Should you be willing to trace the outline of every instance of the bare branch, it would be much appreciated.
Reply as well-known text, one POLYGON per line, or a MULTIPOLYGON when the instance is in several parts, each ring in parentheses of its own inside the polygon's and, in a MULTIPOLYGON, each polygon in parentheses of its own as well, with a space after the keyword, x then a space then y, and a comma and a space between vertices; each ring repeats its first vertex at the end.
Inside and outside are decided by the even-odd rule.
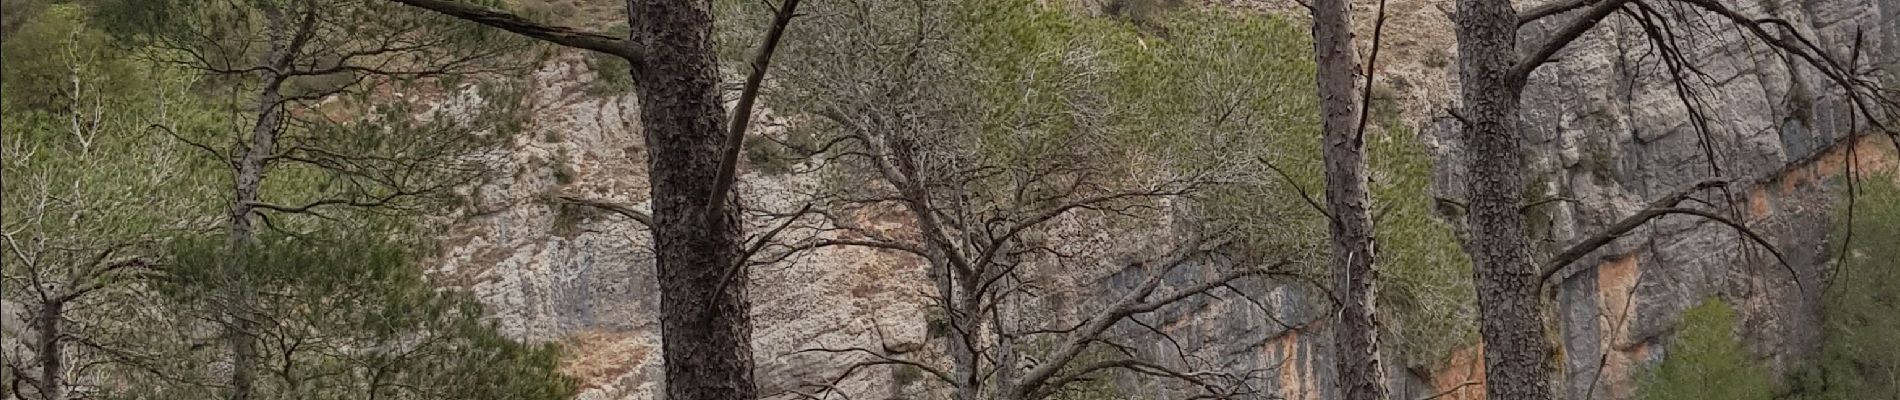
POLYGON ((774 52, 786 27, 794 16, 800 0, 785 0, 784 5, 777 10, 773 22, 761 46, 750 62, 752 69, 745 82, 738 102, 728 123, 728 129, 725 147, 710 197, 706 206, 707 215, 718 215, 714 211, 725 206, 724 202, 731 189, 735 179, 737 161, 743 145, 744 134, 749 124, 754 103, 774 52))
MULTIPOLYGON (((1734 229, 1747 238, 1769 251, 1784 268, 1791 274, 1791 278, 1795 280, 1795 285, 1798 290, 1806 292, 1800 281, 1800 276, 1786 260, 1783 254, 1776 249, 1770 242, 1751 229, 1740 223, 1728 218, 1708 211, 1684 208, 1651 208, 1625 219, 1625 223, 1633 223, 1638 225, 1649 220, 1668 215, 1690 215, 1700 217, 1726 225, 1734 229)), ((1540 273, 1540 281, 1546 281, 1563 266, 1554 264, 1545 264, 1540 273)))
POLYGON ((1074 210, 1092 207, 1096 205, 1119 200, 1139 198, 1176 196, 1188 193, 1191 188, 1178 190, 1150 190, 1123 192, 1090 197, 1066 203, 1030 216, 1021 222, 1008 227, 1003 234, 989 241, 983 252, 972 261, 978 265, 985 265, 993 259, 997 251, 1029 229, 1074 210))
POLYGON ((1382 42, 1382 35, 1387 16, 1385 10, 1386 2, 1381 0, 1378 5, 1370 52, 1365 69, 1365 79, 1359 111, 1360 115, 1354 137, 1354 143, 1362 142, 1371 114, 1372 108, 1373 85, 1376 80, 1377 62, 1382 42))
POLYGON ((1520 12, 1518 18, 1518 26, 1521 27, 1541 19, 1558 15, 1604 1, 1602 0, 1567 0, 1565 1, 1548 3, 1520 12))
POLYGON ((1242 277, 1264 274, 1268 270, 1285 265, 1287 261, 1281 261, 1263 270, 1246 270, 1231 272, 1220 278, 1195 287, 1183 289, 1161 299, 1148 300, 1169 272, 1207 251, 1201 240, 1196 238, 1181 246, 1164 259, 1153 265, 1147 279, 1109 307, 1092 317, 1079 329, 1069 332, 1057 350, 1051 353, 1046 361, 1024 374, 1020 382, 1011 389, 1017 397, 1039 392, 1067 363, 1075 358, 1091 342, 1103 332, 1128 316, 1152 311, 1168 304, 1224 286, 1229 282, 1242 277))
POLYGON ((955 384, 951 375, 935 367, 915 361, 905 360, 888 357, 875 351, 863 348, 853 347, 840 349, 832 348, 810 348, 794 352, 791 354, 819 353, 838 354, 848 354, 859 353, 867 355, 876 360, 853 365, 852 369, 864 366, 896 364, 915 367, 929 373, 933 376, 946 383, 955 384))
POLYGON ((726 271, 720 278, 720 290, 715 291, 716 296, 723 296, 725 292, 725 287, 731 284, 732 278, 747 266, 750 258, 772 241, 775 237, 802 217, 812 208, 813 204, 807 203, 801 209, 794 213, 778 226, 762 235, 746 248, 733 265, 728 266, 726 271))
POLYGON ((1307 204, 1330 221, 1335 219, 1327 209, 1316 201, 1307 190, 1282 169, 1278 167, 1264 157, 1258 159, 1270 169, 1280 176, 1285 183, 1296 191, 1307 204))
POLYGON ((1118 313, 1124 316, 1151 312, 1167 305, 1181 301, 1191 297, 1201 295, 1215 289, 1226 287, 1234 281, 1247 277, 1278 274, 1273 270, 1286 263, 1283 262, 1263 269, 1246 269, 1233 271, 1199 285, 1178 290, 1166 297, 1132 306, 1118 313))
POLYGON ((1433 395, 1421 398, 1418 400, 1433 400, 1445 397, 1457 392, 1469 386, 1482 385, 1483 381, 1471 381, 1467 381, 1446 390, 1433 395))
POLYGON ((1602 0, 1548 39, 1535 53, 1521 60, 1510 76, 1506 77, 1513 87, 1520 88, 1528 79, 1531 73, 1550 59, 1557 52, 1594 27, 1602 20, 1625 4, 1634 0, 1602 0))
POLYGON ((1669 195, 1651 202, 1647 210, 1629 216, 1613 224, 1598 234, 1576 243, 1545 262, 1540 269, 1540 280, 1547 280, 1561 269, 1576 261, 1582 257, 1646 223, 1650 219, 1660 215, 1646 215, 1647 211, 1674 207, 1694 194, 1703 190, 1726 186, 1727 182, 1719 180, 1708 180, 1679 190, 1669 195))
POLYGON ((507 12, 486 7, 470 5, 450 0, 390 0, 452 17, 501 29, 527 37, 567 47, 594 51, 616 56, 627 60, 636 68, 642 68, 641 58, 642 51, 631 41, 566 27, 541 24, 507 12))
POLYGON ((570 196, 559 196, 557 199, 567 204, 593 207, 618 214, 646 226, 652 226, 652 217, 648 213, 637 210, 629 206, 600 200, 593 200, 570 196))

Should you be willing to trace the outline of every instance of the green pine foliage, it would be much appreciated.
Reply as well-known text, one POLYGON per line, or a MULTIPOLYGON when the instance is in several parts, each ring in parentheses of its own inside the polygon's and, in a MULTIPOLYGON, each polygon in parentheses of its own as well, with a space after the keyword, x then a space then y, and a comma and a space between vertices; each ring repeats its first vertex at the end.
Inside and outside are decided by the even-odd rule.
POLYGON ((1432 194, 1429 190, 1433 158, 1405 125, 1391 121, 1382 132, 1368 133, 1369 161, 1374 180, 1372 186, 1377 244, 1380 257, 1379 309, 1389 332, 1385 338, 1400 351, 1397 359, 1409 366, 1431 366, 1446 359, 1452 351, 1477 342, 1475 292, 1472 282, 1471 264, 1448 223, 1433 211, 1432 194))
POLYGON ((1794 373, 1791 390, 1797 398, 1818 400, 1882 399, 1900 396, 1900 336, 1900 298, 1894 288, 1900 286, 1900 247, 1893 246, 1891 238, 1900 237, 1900 189, 1892 175, 1877 175, 1864 180, 1853 206, 1852 225, 1848 224, 1845 203, 1838 209, 1832 241, 1837 255, 1846 241, 1847 257, 1844 264, 1837 265, 1826 292, 1822 351, 1815 361, 1794 373))
POLYGON ((1682 317, 1681 328, 1667 344, 1665 357, 1662 362, 1646 372, 1638 389, 1638 398, 1644 400, 1678 400, 1701 399, 1767 400, 1775 398, 1776 393, 1770 384, 1768 371, 1742 345, 1736 335, 1736 312, 1722 300, 1711 298, 1686 311, 1682 317))
MULTIPOLYGON (((7 341, 15 341, 14 305, 30 310, 46 298, 82 291, 64 308, 62 332, 69 367, 68 386, 86 387, 88 399, 199 399, 224 397, 228 355, 213 297, 232 285, 254 288, 259 300, 247 316, 263 323, 256 333, 267 358, 262 399, 563 399, 575 393, 575 382, 557 372, 560 352, 552 346, 527 344, 504 337, 484 318, 479 304, 465 293, 438 290, 424 276, 412 249, 428 249, 412 212, 335 212, 327 218, 278 215, 267 223, 271 233, 258 246, 231 250, 223 233, 231 186, 229 139, 248 128, 244 98, 227 93, 243 79, 222 79, 166 62, 176 49, 124 45, 123 35, 138 35, 133 14, 110 14, 111 6, 151 6, 141 18, 175 18, 174 2, 7 2, 6 10, 33 10, 31 18, 9 19, 0 57, 0 120, 5 120, 0 152, 0 268, 0 294, 8 303, 7 341)), ((356 113, 358 123, 300 127, 283 146, 308 143, 345 154, 457 158, 506 138, 510 112, 484 114, 456 125, 492 127, 484 136, 453 143, 438 139, 468 134, 440 123, 410 121, 419 111, 399 102, 356 113)), ((362 179, 401 179, 427 185, 448 185, 471 172, 454 163, 398 168, 369 158, 341 174, 293 164, 276 170, 265 186, 266 198, 288 204, 352 191, 362 179)), ((481 98, 505 100, 510 91, 478 86, 481 98)), ((14 393, 13 371, 8 370, 0 392, 14 393)), ((8 345, 8 363, 25 361, 8 345)))
MULTIPOLYGON (((491 322, 485 321, 480 304, 463 292, 437 290, 421 273, 414 256, 376 233, 376 227, 359 227, 349 232, 329 231, 303 236, 268 235, 255 245, 233 248, 222 237, 173 243, 166 275, 153 286, 175 307, 174 315, 208 315, 232 303, 215 297, 243 288, 258 293, 254 309, 238 311, 259 324, 260 352, 265 355, 263 393, 274 393, 271 398, 326 399, 494 399, 555 400, 570 397, 576 388, 573 380, 556 372, 559 351, 551 344, 527 345, 500 336, 491 322)), ((164 369, 214 376, 215 371, 198 371, 209 366, 191 362, 202 358, 186 356, 159 359, 181 361, 164 369)), ((191 329, 188 321, 179 321, 180 331, 214 333, 216 329, 191 329)), ((185 340, 213 342, 214 337, 186 335, 185 340)))
MULTIPOLYGON (((1077 16, 1071 11, 1020 1, 970 1, 964 22, 971 25, 972 78, 981 82, 978 97, 986 107, 981 149, 1000 163, 1091 155, 1116 162, 1117 171, 1133 176, 1239 172, 1235 184, 1219 186, 1202 197, 1204 206, 1261 254, 1312 254, 1301 261, 1316 277, 1325 275, 1326 221, 1297 194, 1301 187, 1322 202, 1317 103, 1309 34, 1303 24, 1278 18, 1212 10, 1186 10, 1153 16, 1153 25, 1077 16), (1076 138, 1077 126, 1087 126, 1109 137, 1105 141, 1076 138), (1067 111, 1083 106, 1101 109, 1100 115, 1067 111)), ((1407 365, 1422 366, 1441 360, 1453 350, 1475 342, 1475 304, 1469 263, 1449 225, 1434 214, 1428 191, 1433 159, 1390 106, 1368 137, 1381 255, 1381 310, 1393 330, 1388 336, 1407 365)))

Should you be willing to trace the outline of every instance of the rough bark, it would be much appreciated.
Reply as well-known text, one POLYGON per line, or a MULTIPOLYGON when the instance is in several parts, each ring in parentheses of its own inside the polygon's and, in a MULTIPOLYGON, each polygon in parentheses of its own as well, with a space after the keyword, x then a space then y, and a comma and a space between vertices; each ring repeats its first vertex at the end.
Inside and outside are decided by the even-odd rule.
POLYGON ((954 301, 956 305, 951 317, 953 333, 953 341, 962 342, 953 346, 953 355, 957 357, 958 400, 978 400, 982 391, 983 379, 979 374, 981 364, 979 346, 974 342, 981 339, 981 310, 985 293, 977 293, 973 288, 978 287, 974 279, 964 279, 960 275, 956 285, 960 288, 954 301))
MULTIPOLYGON (((652 230, 661 297, 661 330, 667 399, 680 400, 745 399, 756 397, 751 350, 750 306, 738 208, 728 200, 730 187, 717 178, 728 125, 719 87, 720 80, 712 41, 712 15, 707 2, 686 0, 627 0, 626 10, 630 34, 625 41, 570 28, 542 25, 501 11, 442 0, 389 0, 564 46, 600 52, 628 59, 641 108, 641 123, 647 147, 653 213, 647 221, 652 230)), ((763 48, 742 97, 754 97, 771 48, 763 48)), ((782 31, 797 2, 787 1, 775 21, 774 32, 782 31)))
POLYGON ((1366 146, 1359 123, 1361 111, 1355 97, 1357 63, 1352 43, 1349 2, 1345 0, 1317 0, 1312 3, 1314 44, 1317 63, 1317 82, 1323 119, 1323 157, 1331 242, 1334 291, 1340 298, 1340 311, 1333 329, 1337 371, 1344 400, 1380 400, 1388 398, 1379 353, 1379 325, 1375 317, 1375 293, 1377 274, 1365 154, 1366 146))
MULTIPOLYGON (((653 233, 662 309, 661 322, 667 399, 680 400, 748 399, 756 397, 751 350, 750 304, 746 284, 722 285, 727 268, 741 264, 741 241, 737 207, 722 204, 709 207, 713 194, 726 124, 712 39, 712 16, 707 2, 684 0, 628 0, 627 5, 632 42, 646 46, 644 65, 631 73, 638 86, 642 124, 647 145, 653 210, 653 233)), ((748 271, 739 268, 731 278, 746 283, 748 271)))
POLYGON ((67 399, 63 348, 60 343, 64 333, 60 325, 63 318, 64 300, 54 300, 41 305, 33 318, 33 324, 36 332, 34 357, 38 362, 38 376, 33 380, 41 400, 63 400, 67 399))
MULTIPOLYGON (((1018 382, 1020 369, 1016 347, 1017 338, 1006 323, 1012 317, 1016 316, 1014 308, 1019 300, 1012 297, 996 298, 997 305, 991 309, 991 321, 992 333, 996 339, 994 355, 996 362, 996 378, 998 382, 1018 382)), ((1005 277, 1005 284, 1013 286, 1002 290, 1014 290, 1020 287, 1020 283, 1011 278, 1005 277)), ((1012 263, 1020 261, 1011 260, 1012 263)))
POLYGON ((1480 313, 1480 332, 1484 342, 1487 398, 1519 400, 1549 399, 1551 395, 1545 369, 1545 328, 1540 321, 1537 272, 1531 259, 1525 219, 1520 210, 1525 179, 1517 123, 1523 76, 1513 73, 1517 66, 1517 14, 1509 0, 1459 0, 1456 20, 1459 49, 1463 128, 1461 135, 1467 145, 1466 174, 1470 236, 1466 246, 1473 262, 1480 313))

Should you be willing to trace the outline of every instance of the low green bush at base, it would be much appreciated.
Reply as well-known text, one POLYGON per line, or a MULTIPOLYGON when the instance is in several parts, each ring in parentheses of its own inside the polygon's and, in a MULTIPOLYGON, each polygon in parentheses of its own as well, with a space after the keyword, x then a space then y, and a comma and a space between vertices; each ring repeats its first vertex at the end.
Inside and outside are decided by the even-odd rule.
POLYGON ((1749 354, 1735 335, 1736 313, 1729 305, 1719 299, 1711 298, 1685 312, 1682 318, 1681 328, 1667 344, 1664 361, 1645 372, 1638 390, 1638 398, 1642 400, 1680 400, 1698 399, 1767 400, 1776 397, 1770 384, 1768 371, 1749 354))

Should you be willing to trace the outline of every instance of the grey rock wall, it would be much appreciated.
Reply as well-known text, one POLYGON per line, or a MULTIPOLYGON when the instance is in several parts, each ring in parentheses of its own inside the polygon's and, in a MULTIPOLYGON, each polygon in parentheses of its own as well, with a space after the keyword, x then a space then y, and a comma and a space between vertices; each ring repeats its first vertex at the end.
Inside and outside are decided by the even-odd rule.
MULTIPOLYGON (((1558 285, 1555 314, 1565 355, 1562 392, 1570 398, 1629 398, 1633 371, 1667 354, 1670 333, 1679 313, 1704 297, 1721 296, 1740 308, 1746 336, 1766 363, 1785 369, 1815 349, 1818 286, 1824 270, 1826 221, 1834 196, 1824 178, 1841 170, 1836 141, 1846 136, 1848 118, 1840 99, 1812 71, 1777 56, 1732 29, 1691 24, 1697 38, 1684 43, 1710 78, 1698 84, 1715 129, 1706 139, 1695 133, 1639 31, 1614 17, 1537 73, 1525 99, 1524 124, 1532 169, 1544 178, 1528 190, 1576 200, 1548 206, 1539 239, 1545 248, 1556 249, 1634 211, 1655 196, 1712 176, 1733 180, 1729 192, 1706 198, 1769 236, 1793 264, 1793 274, 1731 231, 1705 222, 1673 217, 1644 228, 1579 262, 1558 285)), ((532 74, 536 112, 528 135, 495 161, 512 173, 467 191, 470 206, 446 220, 445 249, 433 272, 444 284, 476 292, 510 336, 568 344, 568 371, 583 379, 585 399, 654 399, 660 389, 655 287, 647 240, 640 226, 603 212, 551 203, 550 196, 569 195, 645 206, 644 153, 630 96, 590 92, 593 74, 578 55, 566 53, 532 74)), ((943 344, 928 334, 923 264, 912 258, 867 249, 818 252, 788 265, 754 272, 755 350, 763 394, 779 393, 834 376, 844 364, 830 357, 794 353, 807 347, 876 347, 884 343, 943 344)), ((1177 344, 1204 366, 1259 372, 1259 386, 1292 400, 1333 398, 1329 332, 1318 310, 1323 297, 1295 282, 1253 282, 1240 286, 1262 305, 1239 297, 1205 298, 1163 309, 1151 318, 1180 343, 1163 341, 1139 326, 1118 326, 1116 334, 1151 354, 1172 354, 1177 344)), ((1446 198, 1460 198, 1456 128, 1443 112, 1454 100, 1449 0, 1393 0, 1380 81, 1391 84, 1424 142, 1440 155, 1435 188, 1446 198)), ((1863 31, 1867 61, 1900 62, 1900 0, 1741 1, 1735 5, 1750 12, 1775 12, 1837 50, 1863 31)), ((1482 360, 1476 347, 1457 352, 1441 366, 1413 370, 1391 363, 1395 398, 1414 399, 1449 392, 1452 399, 1481 395, 1482 360)), ((1030 305, 1087 310, 1133 284, 1132 273, 1107 266, 1040 275, 1056 294, 1030 305)), ((940 398, 892 369, 878 369, 842 384, 854 398, 940 398)), ((796 206, 776 193, 815 182, 748 173, 741 188, 755 208, 788 211, 796 206)), ((1138 379, 1122 379, 1113 391, 1126 398, 1170 398, 1180 394, 1138 379)), ((1106 257, 1136 236, 1078 240, 1076 250, 1106 257)), ((1073 322, 1073 313, 1016 315, 1024 325, 1073 322)), ((1286 12, 1284 5, 1226 0, 1223 5, 1286 12)), ((1206 276, 1208 268, 1168 277, 1177 288, 1206 276)), ((1526 27, 1527 40, 1549 33, 1551 24, 1526 27)), ((1078 231, 1097 230, 1085 218, 1065 222, 1078 231)), ((885 219, 874 222, 897 229, 905 222, 885 219)), ((1354 21, 1369 32, 1370 17, 1354 21)))

